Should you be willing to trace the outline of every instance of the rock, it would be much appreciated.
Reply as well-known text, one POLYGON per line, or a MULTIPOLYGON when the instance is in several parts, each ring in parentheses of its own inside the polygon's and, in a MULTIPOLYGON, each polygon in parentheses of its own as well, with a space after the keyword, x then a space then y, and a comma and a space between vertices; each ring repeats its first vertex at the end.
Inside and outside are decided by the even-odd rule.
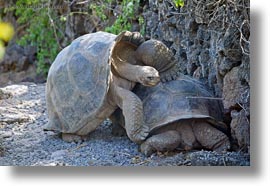
MULTIPOLYGON (((69 39, 66 40, 71 41, 80 36, 85 34, 93 32, 96 28, 95 25, 97 24, 93 18, 87 14, 81 13, 72 13, 75 12, 85 12, 89 11, 90 2, 82 3, 71 2, 68 6, 66 5, 65 14, 70 16, 67 16, 66 26, 65 33, 68 38, 69 39)), ((65 1, 60 0, 62 1, 62 4, 66 4, 68 3, 65 1)), ((64 43, 64 45, 67 45, 67 43, 64 43)))
POLYGON ((0 140, 0 157, 4 155, 4 149, 1 145, 1 138, 0 140))
POLYGON ((5 110, 4 110, 0 108, 1 113, 2 111, 4 112, 6 113, 1 114, 0 117, 0 123, 3 122, 8 123, 6 124, 17 123, 15 122, 20 123, 26 122, 31 120, 31 118, 27 115, 23 113, 20 112, 12 113, 5 112, 5 110))
POLYGON ((7 99, 13 96, 12 95, 10 92, 6 92, 6 91, 0 88, 0 100, 3 99, 7 99))
POLYGON ((10 85, 3 88, 0 88, 0 92, 1 90, 5 93, 13 96, 20 96, 27 93, 28 91, 28 87, 25 85, 10 85))
POLYGON ((0 137, 5 138, 9 138, 13 136, 13 132, 11 131, 0 131, 0 137))
POLYGON ((228 58, 223 58, 221 61, 221 62, 218 68, 219 68, 219 73, 223 76, 227 74, 225 73, 228 73, 232 68, 240 65, 241 63, 241 61, 233 61, 228 58))
POLYGON ((56 160, 58 160, 63 159, 67 152, 67 150, 60 150, 53 152, 51 155, 51 159, 56 160))
POLYGON ((250 143, 250 125, 249 120, 244 109, 243 109, 239 112, 235 110, 234 109, 231 113, 232 120, 230 125, 231 129, 231 135, 233 139, 237 144, 240 150, 245 151, 249 151, 250 143))
POLYGON ((239 76, 242 82, 244 83, 248 86, 250 86, 250 72, 249 74, 250 68, 250 60, 249 56, 244 55, 242 59, 242 62, 240 66, 239 72, 239 76))
POLYGON ((21 82, 27 80, 37 81, 36 80, 40 81, 41 77, 36 72, 36 67, 34 63, 36 54, 36 48, 31 46, 27 46, 23 47, 13 43, 12 43, 6 48, 6 52, 4 57, 0 62, 0 86, 3 86, 8 84, 21 82))
POLYGON ((7 72, 9 71, 18 72, 26 70, 29 66, 33 62, 35 57, 33 56, 36 54, 36 50, 35 48, 30 46, 24 47, 21 46, 16 44, 11 44, 7 47, 4 59, 0 62, 0 72, 7 72))
POLYGON ((227 109, 231 109, 237 107, 239 107, 241 95, 246 89, 246 87, 242 85, 240 80, 239 79, 239 67, 234 67, 231 71, 226 74, 224 78, 223 93, 222 98, 223 96, 223 100, 224 108, 227 109))

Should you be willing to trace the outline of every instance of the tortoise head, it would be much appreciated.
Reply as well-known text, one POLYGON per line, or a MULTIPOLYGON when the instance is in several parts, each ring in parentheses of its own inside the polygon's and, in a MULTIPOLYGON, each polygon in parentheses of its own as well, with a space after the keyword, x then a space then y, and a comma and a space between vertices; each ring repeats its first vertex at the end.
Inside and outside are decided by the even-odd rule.
POLYGON ((139 69, 141 70, 136 73, 139 73, 138 78, 140 83, 145 86, 151 86, 149 87, 157 85, 160 81, 160 78, 159 73, 155 68, 148 66, 143 66, 139 69))
POLYGON ((136 52, 136 59, 140 61, 146 65, 151 66, 158 70, 162 82, 167 81, 174 79, 176 79, 180 73, 180 70, 179 65, 176 61, 173 54, 166 45, 162 43, 163 42, 156 40, 152 39, 142 43, 137 49, 136 52))

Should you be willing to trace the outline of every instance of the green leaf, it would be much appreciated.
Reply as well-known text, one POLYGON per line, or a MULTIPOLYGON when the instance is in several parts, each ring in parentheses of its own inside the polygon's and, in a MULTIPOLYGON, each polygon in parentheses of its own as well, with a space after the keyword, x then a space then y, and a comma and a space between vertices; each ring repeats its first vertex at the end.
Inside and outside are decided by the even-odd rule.
POLYGON ((174 0, 175 5, 178 9, 178 7, 183 7, 184 5, 184 0, 174 0))

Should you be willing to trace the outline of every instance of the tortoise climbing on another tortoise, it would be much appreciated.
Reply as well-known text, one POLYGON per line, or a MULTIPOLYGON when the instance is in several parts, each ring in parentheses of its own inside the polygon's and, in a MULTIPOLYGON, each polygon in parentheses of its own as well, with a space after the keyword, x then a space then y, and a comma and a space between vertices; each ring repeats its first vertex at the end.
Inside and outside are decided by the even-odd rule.
MULTIPOLYGON (((216 151, 227 151, 230 147, 229 139, 226 134, 227 127, 224 123, 220 122, 222 119, 222 108, 219 100, 213 99, 213 95, 207 90, 203 84, 196 80, 188 77, 184 75, 180 75, 177 79, 165 83, 161 83, 154 87, 145 87, 138 85, 132 91, 142 100, 143 104, 145 125, 150 128, 150 133, 146 140, 141 144, 140 148, 141 152, 148 156, 157 151, 168 151, 173 150, 179 147, 187 150, 203 148, 216 151)), ((118 125, 125 126, 125 121, 123 121, 120 108, 110 117, 114 125, 118 125)), ((120 130, 117 128, 112 128, 115 130, 120 130)))
MULTIPOLYGON (((137 59, 137 49, 144 41, 143 37, 138 33, 125 31, 118 35, 111 34, 104 32, 99 32, 85 35, 78 38, 59 53, 49 70, 46 87, 46 101, 49 121, 44 129, 57 131, 62 133, 63 140, 68 141, 76 141, 80 139, 91 132, 96 128, 119 107, 122 109, 125 118, 127 134, 132 141, 139 143, 148 135, 148 127, 144 124, 142 103, 140 99, 131 91, 137 82, 145 86, 155 86, 160 80, 159 73, 155 68, 145 65, 145 61, 137 59)), ((168 60, 163 62, 168 64, 173 76, 175 76, 175 67, 171 65, 176 62, 168 60)))

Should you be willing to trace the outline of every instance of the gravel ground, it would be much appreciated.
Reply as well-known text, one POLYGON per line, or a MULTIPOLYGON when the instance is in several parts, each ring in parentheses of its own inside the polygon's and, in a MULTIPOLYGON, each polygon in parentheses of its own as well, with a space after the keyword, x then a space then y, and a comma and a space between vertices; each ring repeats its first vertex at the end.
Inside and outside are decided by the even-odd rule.
POLYGON ((45 84, 22 83, 17 85, 11 85, 0 89, 2 93, 0 91, 0 165, 5 166, 183 166, 210 166, 250 166, 250 158, 249 154, 245 154, 238 152, 230 152, 219 154, 215 152, 205 151, 198 151, 186 152, 179 150, 168 153, 158 153, 154 154, 149 158, 138 152, 138 146, 129 140, 126 136, 122 137, 116 137, 111 135, 111 122, 107 120, 95 131, 89 135, 89 141, 78 143, 67 143, 60 139, 58 134, 53 132, 44 132, 43 127, 47 121, 45 102, 45 84))

